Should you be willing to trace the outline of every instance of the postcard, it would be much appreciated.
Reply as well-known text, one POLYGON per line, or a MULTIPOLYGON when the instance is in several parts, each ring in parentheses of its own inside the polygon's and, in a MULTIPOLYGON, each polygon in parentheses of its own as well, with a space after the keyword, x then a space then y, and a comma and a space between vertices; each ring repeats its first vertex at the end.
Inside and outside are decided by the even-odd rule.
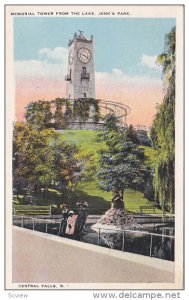
POLYGON ((184 5, 5 5, 6 94, 6 276, 5 289, 10 290, 97 290, 101 289, 128 290, 141 289, 160 290, 176 290, 184 288, 184 269, 183 234, 184 230, 183 159, 184 131, 183 118, 184 96, 184 5))

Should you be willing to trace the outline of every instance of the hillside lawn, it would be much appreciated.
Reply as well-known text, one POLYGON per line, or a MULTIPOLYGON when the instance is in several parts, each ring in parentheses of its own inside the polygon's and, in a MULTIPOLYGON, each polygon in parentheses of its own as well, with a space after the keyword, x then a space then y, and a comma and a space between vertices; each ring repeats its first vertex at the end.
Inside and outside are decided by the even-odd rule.
MULTIPOLYGON (((39 205, 56 205, 61 203, 65 203, 69 204, 69 208, 73 210, 76 206, 76 202, 81 201, 87 201, 89 205, 89 214, 100 214, 104 212, 111 207, 112 192, 102 191, 98 186, 98 182, 94 175, 93 179, 89 181, 83 181, 79 182, 76 188, 72 191, 71 191, 62 198, 62 196, 60 192, 54 189, 49 189, 47 193, 45 199, 43 193, 38 194, 34 198, 34 204, 39 205)), ((105 143, 97 141, 97 137, 98 131, 90 130, 59 130, 58 132, 60 133, 62 141, 75 144, 89 153, 93 154, 94 159, 93 164, 97 164, 99 155, 98 152, 101 149, 105 147, 105 143)), ((125 207, 128 211, 136 213, 140 213, 140 206, 152 206, 154 202, 151 202, 144 197, 143 193, 131 189, 127 189, 124 194, 124 199, 125 207)), ((141 146, 144 148, 146 156, 148 157, 147 162, 149 165, 153 165, 153 158, 155 154, 153 149, 149 147, 141 146)), ((18 200, 14 196, 14 204, 27 204, 25 200, 23 195, 20 195, 18 200)), ((161 209, 156 209, 155 213, 162 213, 161 209)))
MULTIPOLYGON (((93 202, 89 201, 89 207, 94 211, 95 207, 99 209, 100 210, 108 209, 111 207, 112 193, 113 192, 109 192, 103 191, 98 188, 98 184, 94 182, 85 182, 87 183, 83 183, 78 186, 78 189, 81 190, 89 196, 88 201, 91 197, 94 199, 91 199, 93 202), (97 199, 101 199, 101 201, 97 201, 97 199), (95 199, 96 196, 96 201, 95 199)), ((140 206, 151 206, 154 204, 144 197, 143 193, 139 192, 140 191, 135 191, 131 189, 127 189, 124 193, 124 201, 125 207, 128 211, 138 213, 140 212, 140 206)), ((156 208, 155 213, 161 213, 161 210, 160 210, 156 208)), ((87 197, 86 200, 87 202, 87 197)))
MULTIPOLYGON (((61 137, 64 142, 69 143, 73 143, 82 148, 93 154, 98 157, 98 151, 105 147, 105 143, 97 141, 97 135, 100 131, 90 130, 60 130, 61 137)), ((102 210, 110 208, 112 196, 112 192, 108 192, 100 190, 97 183, 95 179, 94 181, 80 183, 77 188, 76 193, 82 197, 82 200, 89 201, 89 206, 92 210, 96 208, 97 209, 102 210)), ((143 193, 129 189, 124 192, 124 201, 126 209, 132 212, 140 212, 140 206, 148 206, 154 204, 144 197, 143 193)), ((155 151, 150 147, 142 146, 144 150, 147 157, 147 161, 149 165, 153 165, 153 159, 155 155, 155 151)), ((160 213, 163 212, 159 209, 156 209, 156 213, 160 213)))
POLYGON ((87 149, 89 153, 90 152, 94 154, 97 154, 97 151, 101 149, 105 146, 105 144, 97 141, 97 136, 99 132, 100 131, 90 130, 58 130, 58 131, 61 135, 62 142, 63 141, 67 143, 75 144, 83 149, 87 149))
MULTIPOLYGON (((76 209, 76 203, 79 201, 87 201, 89 205, 89 214, 102 214, 111 207, 112 192, 103 191, 98 188, 98 184, 94 181, 95 182, 83 182, 79 184, 75 190, 66 195, 65 199, 63 200, 60 192, 53 189, 49 189, 45 199, 44 198, 42 193, 37 195, 34 200, 35 205, 45 206, 47 205, 51 205, 55 206, 59 203, 66 203, 69 205, 69 209, 76 209)), ((129 212, 138 213, 140 212, 140 206, 150 206, 154 204, 148 200, 144 197, 143 193, 131 189, 127 189, 124 194, 124 199, 125 207, 129 212)), ((25 200, 23 195, 20 195, 18 200, 14 196, 14 204, 17 205, 19 204, 22 205, 26 204, 25 200)), ((155 213, 162 213, 161 210, 156 208, 155 213)), ((150 213, 153 211, 146 210, 146 213, 150 213)))

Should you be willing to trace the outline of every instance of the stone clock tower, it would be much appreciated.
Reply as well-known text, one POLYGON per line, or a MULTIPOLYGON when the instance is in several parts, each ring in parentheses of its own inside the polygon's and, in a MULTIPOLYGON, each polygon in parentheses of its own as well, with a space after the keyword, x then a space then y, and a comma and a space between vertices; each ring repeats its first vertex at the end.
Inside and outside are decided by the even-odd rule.
POLYGON ((93 35, 89 40, 84 36, 82 31, 79 31, 79 34, 75 33, 73 39, 69 41, 68 46, 69 46, 68 67, 67 75, 65 76, 66 84, 66 99, 91 98, 95 98, 95 75, 94 62, 93 35))

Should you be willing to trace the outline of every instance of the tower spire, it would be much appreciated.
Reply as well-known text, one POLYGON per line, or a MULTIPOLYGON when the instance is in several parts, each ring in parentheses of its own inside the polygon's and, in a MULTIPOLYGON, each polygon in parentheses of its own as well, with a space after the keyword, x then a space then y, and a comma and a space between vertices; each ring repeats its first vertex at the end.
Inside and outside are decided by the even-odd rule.
POLYGON ((87 39, 84 35, 83 33, 85 32, 81 30, 77 30, 79 31, 78 39, 87 40, 87 39))

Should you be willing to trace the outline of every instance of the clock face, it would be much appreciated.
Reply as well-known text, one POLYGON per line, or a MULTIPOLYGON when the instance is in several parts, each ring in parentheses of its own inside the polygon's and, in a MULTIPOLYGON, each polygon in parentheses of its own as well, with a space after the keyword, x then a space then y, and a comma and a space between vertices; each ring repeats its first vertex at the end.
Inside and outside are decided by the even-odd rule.
POLYGON ((70 65, 73 63, 73 56, 71 51, 70 50, 68 61, 70 65))
POLYGON ((83 47, 79 49, 77 53, 77 56, 80 61, 81 62, 86 64, 87 63, 91 60, 92 55, 89 49, 83 47))

